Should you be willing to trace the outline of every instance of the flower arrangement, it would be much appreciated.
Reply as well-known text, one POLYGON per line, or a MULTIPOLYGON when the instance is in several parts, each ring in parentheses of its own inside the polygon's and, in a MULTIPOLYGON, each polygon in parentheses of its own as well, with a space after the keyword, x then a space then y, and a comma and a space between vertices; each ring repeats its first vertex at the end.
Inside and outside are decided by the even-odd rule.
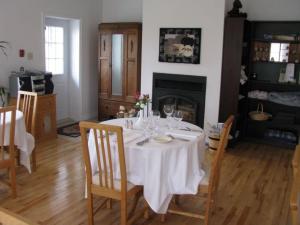
POLYGON ((143 110, 146 106, 147 108, 151 100, 150 99, 149 94, 147 94, 141 95, 140 93, 136 93, 135 97, 136 101, 135 108, 137 111, 143 110))

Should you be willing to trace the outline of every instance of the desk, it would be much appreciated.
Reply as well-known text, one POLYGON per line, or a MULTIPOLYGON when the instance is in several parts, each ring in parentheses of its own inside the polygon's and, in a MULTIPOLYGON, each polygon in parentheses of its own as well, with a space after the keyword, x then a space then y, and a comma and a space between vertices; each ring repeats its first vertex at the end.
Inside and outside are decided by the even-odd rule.
MULTIPOLYGON (((192 132, 175 130, 167 131, 174 136, 177 134, 189 139, 189 141, 184 141, 176 138, 168 143, 159 143, 153 140, 139 147, 136 143, 144 139, 141 130, 136 130, 124 129, 123 133, 127 174, 128 181, 135 185, 144 185, 144 197, 154 212, 163 214, 166 213, 169 204, 173 194, 196 194, 198 190, 198 186, 203 178, 205 174, 201 167, 204 160, 205 146, 205 134, 199 127, 185 122, 181 122, 184 127, 188 127, 198 132, 192 132)), ((91 164, 93 173, 98 172, 97 161, 97 156, 95 148, 95 142, 93 136, 93 130, 91 130, 89 135, 89 145, 91 164)), ((115 143, 111 141, 113 168, 116 179, 120 179, 120 174, 117 157, 117 149, 115 143)), ((102 122, 105 124, 124 126, 124 119, 118 119, 102 122)), ((160 119, 159 123, 162 127, 166 125, 166 119, 160 119)))

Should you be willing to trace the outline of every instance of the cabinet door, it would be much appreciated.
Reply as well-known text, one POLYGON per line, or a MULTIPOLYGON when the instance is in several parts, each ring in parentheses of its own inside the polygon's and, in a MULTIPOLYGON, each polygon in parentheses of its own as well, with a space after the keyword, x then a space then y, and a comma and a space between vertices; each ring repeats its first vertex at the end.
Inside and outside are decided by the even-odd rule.
POLYGON ((104 98, 108 98, 110 96, 110 92, 111 84, 110 86, 111 80, 110 82, 111 66, 111 33, 109 32, 100 32, 99 37, 99 66, 98 70, 99 72, 99 95, 104 98))
POLYGON ((56 138, 57 134, 56 127, 56 99, 55 95, 50 95, 48 96, 43 96, 38 99, 37 111, 36 126, 36 139, 39 141, 45 140, 49 140, 53 138, 56 138))
POLYGON ((127 32, 126 39, 126 44, 125 51, 126 49, 125 64, 125 97, 126 101, 130 102, 134 102, 135 100, 134 95, 135 97, 136 92, 139 91, 139 84, 140 80, 139 77, 140 63, 139 56, 140 52, 139 39, 139 35, 138 30, 131 30, 127 32))

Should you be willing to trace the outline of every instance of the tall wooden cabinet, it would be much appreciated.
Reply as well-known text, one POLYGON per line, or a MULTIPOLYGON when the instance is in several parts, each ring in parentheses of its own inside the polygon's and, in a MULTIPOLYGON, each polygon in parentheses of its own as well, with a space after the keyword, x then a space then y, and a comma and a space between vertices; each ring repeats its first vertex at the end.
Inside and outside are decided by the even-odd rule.
POLYGON ((114 117, 118 111, 120 105, 124 105, 129 110, 135 102, 135 94, 140 91, 141 56, 141 35, 142 25, 139 23, 103 23, 99 25, 99 47, 98 52, 99 74, 98 117, 101 121, 114 117))
POLYGON ((246 66, 246 73, 248 72, 249 56, 249 50, 251 30, 251 26, 249 21, 242 17, 226 17, 225 21, 224 30, 223 53, 222 73, 221 80, 220 102, 219 113, 219 121, 223 122, 231 115, 235 115, 235 121, 232 127, 231 133, 235 138, 240 134, 242 125, 243 115, 240 114, 239 109, 240 105, 239 104, 239 95, 241 91, 240 79, 241 75, 241 66, 244 65, 246 66), (239 131, 238 133, 235 131, 239 131))

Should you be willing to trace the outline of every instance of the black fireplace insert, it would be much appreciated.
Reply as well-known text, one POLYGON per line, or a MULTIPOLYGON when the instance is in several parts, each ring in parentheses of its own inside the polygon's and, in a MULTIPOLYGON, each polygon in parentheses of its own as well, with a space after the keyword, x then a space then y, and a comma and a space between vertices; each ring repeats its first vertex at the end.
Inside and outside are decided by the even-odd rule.
POLYGON ((159 110, 164 118, 163 106, 166 104, 171 104, 175 105, 175 109, 183 112, 183 120, 192 123, 203 128, 205 107, 206 83, 206 77, 200 76, 183 75, 173 74, 157 73, 153 73, 153 82, 152 101, 152 105, 153 109, 159 110))

